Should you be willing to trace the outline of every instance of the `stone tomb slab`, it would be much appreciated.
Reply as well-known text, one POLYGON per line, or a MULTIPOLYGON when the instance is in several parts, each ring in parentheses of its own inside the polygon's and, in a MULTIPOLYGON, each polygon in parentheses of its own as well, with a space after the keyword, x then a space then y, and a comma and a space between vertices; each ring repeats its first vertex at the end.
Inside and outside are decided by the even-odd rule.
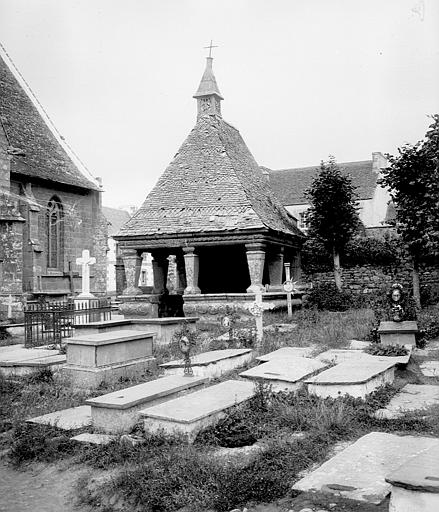
POLYGON ((116 440, 116 436, 109 435, 105 434, 89 433, 83 433, 78 435, 71 438, 73 440, 82 443, 101 445, 105 445, 109 444, 113 441, 116 440))
POLYGON ((309 357, 312 353, 314 351, 314 347, 283 347, 274 351, 260 356, 255 359, 264 362, 281 359, 303 357, 309 357))
POLYGON ((252 382, 229 380, 216 385, 212 386, 141 411, 141 415, 143 418, 145 431, 155 433, 163 430, 168 434, 176 433, 186 435, 189 441, 193 441, 200 430, 215 423, 225 416, 228 409, 253 397, 255 393, 255 387, 252 382))
POLYGON ((346 497, 350 499, 378 504, 384 500, 391 490, 391 486, 385 479, 387 475, 414 457, 439 446, 439 440, 435 438, 408 436, 398 436, 391 434, 379 432, 373 432, 364 436, 328 461, 293 486, 293 490, 304 491, 317 491, 328 492, 346 497))
POLYGON ((391 400, 387 407, 376 411, 374 416, 379 419, 393 419, 401 417, 407 412, 421 411, 435 405, 439 405, 439 386, 435 385, 424 385, 406 384, 391 400))
POLYGON ((92 422, 91 415, 91 407, 87 405, 62 410, 47 414, 27 420, 27 422, 54 426, 61 429, 68 430, 74 430, 90 426, 92 422))
POLYGON ((318 355, 317 359, 337 364, 345 362, 378 361, 387 361, 392 362, 395 364, 407 364, 411 355, 411 348, 407 347, 408 355, 400 356, 378 356, 369 354, 360 350, 352 349, 330 349, 318 355))
POLYGON ((147 382, 118 391, 87 400, 86 404, 91 406, 92 423, 94 428, 110 433, 127 432, 134 426, 139 418, 139 411, 177 397, 184 393, 190 392, 208 382, 207 378, 203 377, 172 375, 147 382))
MULTIPOLYGON (((252 349, 226 349, 224 350, 216 350, 202 353, 191 357, 192 367, 194 375, 203 377, 216 378, 227 372, 251 362, 254 356, 252 349)), ((170 375, 183 374, 185 364, 183 359, 164 363, 159 366, 164 369, 164 375, 170 375)))
POLYGON ((66 361, 66 355, 60 355, 58 350, 50 349, 30 349, 26 348, 22 345, 13 345, 9 347, 2 347, 0 354, 0 374, 7 376, 22 376, 34 373, 44 369, 58 370, 66 361))
POLYGON ((274 392, 286 391, 291 392, 298 391, 304 384, 304 380, 308 377, 317 372, 323 370, 326 366, 323 362, 303 357, 297 357, 295 358, 289 357, 284 359, 273 359, 243 372, 239 376, 255 381, 261 380, 271 385, 274 392))
POLYGON ((415 334, 418 332, 418 327, 416 321, 405 321, 401 322, 385 321, 381 321, 378 330, 380 336, 380 340, 383 345, 403 345, 401 346, 409 345, 416 346, 415 334))
POLYGON ((439 511, 439 445, 418 455, 413 457, 395 471, 386 476, 385 481, 392 485, 389 511, 398 512, 428 512, 439 511))
POLYGON ((67 364, 63 367, 62 371, 71 381, 74 386, 84 388, 91 388, 98 387, 103 381, 110 382, 123 378, 128 378, 141 374, 154 364, 155 360, 152 356, 153 344, 153 333, 129 330, 79 336, 66 339, 67 349, 67 364))
POLYGON ((395 366, 393 361, 378 361, 360 360, 342 363, 330 368, 311 378, 305 381, 308 386, 309 392, 323 398, 329 397, 336 398, 345 394, 359 398, 363 398, 381 386, 393 382, 395 366))
POLYGON ((439 361, 426 361, 422 363, 421 362, 420 367, 421 371, 424 376, 431 377, 439 377, 439 361))

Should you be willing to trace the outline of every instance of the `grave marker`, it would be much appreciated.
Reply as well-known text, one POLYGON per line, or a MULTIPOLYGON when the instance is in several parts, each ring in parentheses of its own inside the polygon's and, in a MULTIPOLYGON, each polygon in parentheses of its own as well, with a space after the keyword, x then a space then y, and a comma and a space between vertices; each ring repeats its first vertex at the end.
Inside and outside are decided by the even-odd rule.
POLYGON ((76 259, 76 264, 81 265, 82 271, 82 290, 78 297, 79 298, 91 298, 95 297, 90 293, 90 266, 96 263, 96 257, 90 257, 90 252, 86 249, 82 251, 82 257, 76 259))
POLYGON ((12 314, 12 310, 13 300, 11 293, 8 298, 8 302, 6 304, 8 308, 7 311, 7 317, 8 319, 12 319, 13 318, 12 314))
POLYGON ((249 308, 250 313, 255 317, 256 329, 256 343, 258 346, 261 344, 263 337, 263 312, 262 295, 262 291, 258 290, 255 294, 255 301, 249 308))

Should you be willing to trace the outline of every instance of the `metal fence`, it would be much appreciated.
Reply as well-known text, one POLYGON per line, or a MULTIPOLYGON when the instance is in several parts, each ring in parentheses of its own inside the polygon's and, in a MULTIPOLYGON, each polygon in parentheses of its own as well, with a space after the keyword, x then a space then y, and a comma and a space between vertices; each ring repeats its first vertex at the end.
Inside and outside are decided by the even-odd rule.
POLYGON ((60 343, 63 338, 71 337, 74 333, 74 328, 75 324, 83 324, 111 319, 111 303, 109 299, 94 299, 91 301, 76 301, 70 300, 63 302, 51 302, 41 301, 27 304, 24 309, 25 346, 30 347, 39 346, 54 343, 60 343))

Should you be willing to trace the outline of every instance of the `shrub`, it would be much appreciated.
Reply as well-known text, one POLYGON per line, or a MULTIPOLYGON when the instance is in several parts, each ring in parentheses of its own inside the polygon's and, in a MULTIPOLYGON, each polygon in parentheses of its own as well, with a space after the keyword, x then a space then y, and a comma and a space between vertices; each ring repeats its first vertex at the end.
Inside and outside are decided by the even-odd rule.
POLYGON ((365 350, 365 352, 371 355, 382 356, 387 356, 394 357, 407 355, 408 351, 405 347, 396 345, 383 345, 379 343, 368 346, 365 350))
POLYGON ((334 283, 322 283, 313 288, 308 295, 306 303, 307 306, 316 308, 320 310, 337 311, 346 311, 352 306, 352 298, 351 294, 345 291, 338 291, 334 283))

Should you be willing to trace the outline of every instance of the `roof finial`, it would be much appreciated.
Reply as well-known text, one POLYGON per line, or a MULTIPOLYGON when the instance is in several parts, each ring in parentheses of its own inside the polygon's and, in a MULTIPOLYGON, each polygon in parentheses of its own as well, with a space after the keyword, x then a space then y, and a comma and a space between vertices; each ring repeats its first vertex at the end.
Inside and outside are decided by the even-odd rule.
POLYGON ((216 48, 219 46, 214 46, 213 43, 212 39, 210 42, 210 45, 206 47, 203 48, 205 49, 209 49, 209 58, 212 58, 211 54, 212 48, 216 48))

